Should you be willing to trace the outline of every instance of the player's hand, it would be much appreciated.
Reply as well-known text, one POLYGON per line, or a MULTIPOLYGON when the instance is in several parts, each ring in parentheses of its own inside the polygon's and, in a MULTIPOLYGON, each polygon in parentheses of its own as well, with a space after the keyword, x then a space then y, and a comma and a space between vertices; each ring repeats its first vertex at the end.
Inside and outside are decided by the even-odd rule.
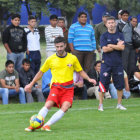
POLYGON ((93 83, 93 85, 96 85, 96 80, 90 78, 87 80, 91 83, 93 83))
POLYGON ((32 86, 29 84, 24 87, 25 92, 31 93, 32 91, 32 86))

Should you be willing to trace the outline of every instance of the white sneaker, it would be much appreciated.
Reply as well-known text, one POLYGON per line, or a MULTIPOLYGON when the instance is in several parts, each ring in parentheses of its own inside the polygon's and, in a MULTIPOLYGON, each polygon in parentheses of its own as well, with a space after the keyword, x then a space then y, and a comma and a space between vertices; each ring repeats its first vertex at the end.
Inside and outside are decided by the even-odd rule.
POLYGON ((103 105, 99 105, 98 110, 101 111, 105 111, 103 109, 103 105))
POLYGON ((116 109, 125 110, 127 110, 127 108, 125 108, 125 107, 121 105, 117 105, 116 109))

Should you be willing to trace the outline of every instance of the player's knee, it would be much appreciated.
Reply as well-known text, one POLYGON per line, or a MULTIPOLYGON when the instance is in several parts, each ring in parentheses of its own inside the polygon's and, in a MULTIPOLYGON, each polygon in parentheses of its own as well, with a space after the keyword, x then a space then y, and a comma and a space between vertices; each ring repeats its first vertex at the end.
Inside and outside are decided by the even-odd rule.
POLYGON ((51 108, 54 104, 54 102, 53 101, 49 101, 45 103, 45 107, 50 110, 51 108))
POLYGON ((61 109, 63 112, 67 112, 68 110, 71 106, 71 104, 69 103, 64 103, 61 107, 61 109))

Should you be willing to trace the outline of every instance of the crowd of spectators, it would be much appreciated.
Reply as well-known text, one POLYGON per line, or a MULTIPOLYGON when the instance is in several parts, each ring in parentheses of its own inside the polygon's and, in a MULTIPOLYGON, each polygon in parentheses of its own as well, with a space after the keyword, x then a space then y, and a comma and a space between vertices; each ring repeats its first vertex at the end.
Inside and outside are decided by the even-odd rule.
MULTIPOLYGON (((5 68, 0 74, 0 95, 2 99, 2 104, 8 104, 8 100, 10 96, 15 96, 19 95, 19 100, 22 104, 34 102, 34 96, 36 97, 38 102, 45 102, 45 98, 49 95, 50 88, 52 75, 50 70, 45 73, 42 78, 42 87, 36 83, 32 89, 32 93, 28 93, 24 91, 24 87, 31 82, 35 75, 39 71, 41 63, 40 42, 40 36, 39 31, 36 27, 37 20, 35 16, 29 16, 28 21, 28 26, 24 28, 20 27, 20 15, 14 14, 11 18, 11 25, 7 27, 3 33, 2 37, 2 41, 5 48, 7 52, 7 60, 5 64, 5 68)), ((66 52, 71 53, 77 57, 84 71, 92 78, 96 80, 97 84, 94 85, 84 80, 75 71, 73 76, 74 84, 74 91, 75 95, 80 95, 79 99, 87 99, 91 97, 96 97, 99 101, 99 86, 100 80, 101 64, 106 63, 104 62, 103 53, 104 53, 101 44, 101 36, 109 31, 107 25, 106 27, 107 19, 111 16, 109 12, 104 12, 102 16, 102 22, 96 25, 94 29, 92 25, 87 23, 87 12, 80 12, 78 16, 78 21, 71 25, 69 29, 66 28, 66 22, 64 17, 58 17, 55 15, 50 15, 50 24, 45 28, 46 50, 46 58, 57 52, 56 51, 54 43, 55 38, 61 36, 65 38, 67 43, 66 52), (97 52, 99 53, 99 58, 95 57, 97 52)), ((123 98, 128 99, 131 95, 131 91, 140 91, 140 48, 135 46, 134 46, 132 38, 134 30, 140 35, 140 24, 138 24, 138 19, 135 17, 131 17, 129 21, 130 13, 126 10, 120 10, 118 13, 118 19, 116 19, 116 28, 117 32, 121 32, 123 34, 125 47, 121 55, 124 73, 124 81, 123 98)), ((108 99, 113 98, 118 98, 117 94, 117 90, 115 86, 111 74, 109 85, 109 91, 105 91, 104 98, 108 99)), ((108 39, 110 35, 106 35, 108 39)), ((118 50, 115 51, 116 55, 118 50)), ((111 52, 107 52, 108 54, 111 52)))

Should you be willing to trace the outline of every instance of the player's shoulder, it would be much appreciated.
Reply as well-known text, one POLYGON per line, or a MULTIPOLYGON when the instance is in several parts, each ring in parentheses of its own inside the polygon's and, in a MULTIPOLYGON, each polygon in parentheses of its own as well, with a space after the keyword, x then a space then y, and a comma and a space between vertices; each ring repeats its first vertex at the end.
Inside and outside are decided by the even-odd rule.
POLYGON ((78 58, 74 55, 70 53, 67 53, 67 55, 69 58, 74 60, 78 58))
POLYGON ((105 37, 108 36, 109 32, 108 34, 108 31, 104 32, 101 36, 101 37, 105 37))

